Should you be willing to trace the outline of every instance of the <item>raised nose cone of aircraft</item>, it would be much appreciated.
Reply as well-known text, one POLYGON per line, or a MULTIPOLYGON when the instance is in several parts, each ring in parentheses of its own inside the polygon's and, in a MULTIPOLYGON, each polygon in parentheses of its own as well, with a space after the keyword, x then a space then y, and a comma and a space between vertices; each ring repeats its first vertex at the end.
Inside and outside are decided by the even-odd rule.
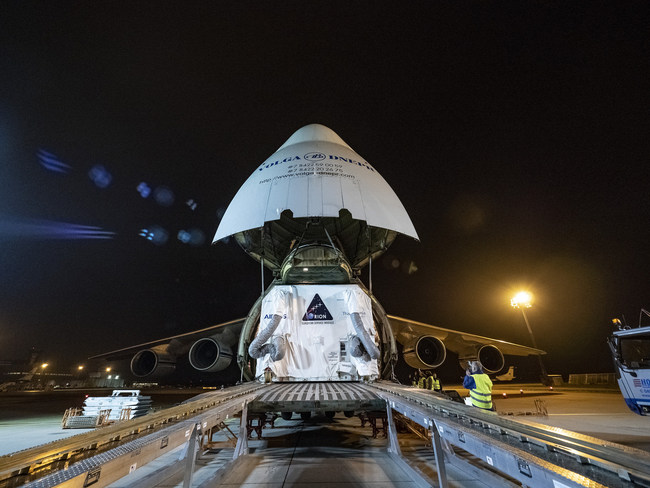
POLYGON ((308 142, 314 142, 318 141, 323 142, 327 142, 343 146, 352 151, 352 150, 334 131, 323 125, 319 124, 311 124, 298 129, 278 150, 278 151, 294 144, 308 142))
POLYGON ((341 238, 344 229, 358 237, 362 232, 370 235, 363 239, 368 247, 363 251, 358 243, 353 248, 343 249, 354 267, 362 266, 370 255, 377 256, 394 240, 396 232, 418 239, 414 226, 398 197, 379 173, 332 130, 320 124, 310 124, 296 131, 282 146, 257 168, 235 195, 221 221, 214 238, 213 243, 232 234, 250 255, 259 259, 263 253, 266 265, 275 269, 290 250, 292 240, 297 238, 327 242, 336 235, 341 238), (269 239, 280 239, 279 234, 287 234, 288 242, 274 242, 281 248, 267 249, 261 234, 269 234, 269 239), (313 226, 316 220, 321 227, 320 232, 313 226))

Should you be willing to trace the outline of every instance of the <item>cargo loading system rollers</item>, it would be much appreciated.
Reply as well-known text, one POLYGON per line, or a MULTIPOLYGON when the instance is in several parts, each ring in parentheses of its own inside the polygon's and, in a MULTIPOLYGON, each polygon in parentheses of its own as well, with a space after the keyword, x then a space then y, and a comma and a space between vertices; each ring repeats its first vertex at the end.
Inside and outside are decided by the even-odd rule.
MULTIPOLYGON (((184 455, 147 478, 138 482, 138 486, 155 486, 174 472, 184 471, 185 486, 191 486, 197 452, 197 438, 228 418, 240 414, 244 432, 248 415, 264 412, 355 411, 385 411, 388 423, 388 452, 423 486, 435 485, 447 486, 446 464, 462 465, 501 486, 553 487, 650 486, 650 453, 560 429, 538 425, 528 425, 452 401, 436 393, 402 386, 387 382, 371 383, 334 383, 246 384, 202 395, 184 404, 139 418, 0 458, 0 486, 54 487, 107 486, 179 446, 185 445, 184 455), (396 411, 429 431, 438 479, 426 480, 419 469, 402 458, 393 418, 396 411), (28 476, 41 470, 50 474, 40 477, 28 476), (85 459, 75 461, 80 452, 85 459), (114 447, 120 438, 123 443, 114 447)), ((248 454, 247 436, 239 436, 232 461, 215 473, 215 482, 248 454)))

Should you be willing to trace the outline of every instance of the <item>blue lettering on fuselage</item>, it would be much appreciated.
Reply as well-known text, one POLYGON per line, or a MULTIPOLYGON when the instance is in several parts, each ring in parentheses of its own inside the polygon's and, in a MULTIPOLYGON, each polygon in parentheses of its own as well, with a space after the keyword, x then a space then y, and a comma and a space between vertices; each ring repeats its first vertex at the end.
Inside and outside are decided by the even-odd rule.
MULTIPOLYGON (((275 314, 267 314, 264 316, 264 320, 271 319, 272 319, 275 314)), ((283 314, 282 318, 285 319, 287 318, 287 315, 285 314, 283 314)))
POLYGON ((331 160, 335 160, 349 163, 358 165, 359 166, 364 167, 374 172, 375 170, 367 163, 363 161, 357 161, 351 158, 345 158, 340 156, 330 155, 329 154, 329 159, 331 160))
POLYGON ((288 157, 281 160, 277 160, 271 163, 264 164, 259 167, 258 170, 259 171, 281 164, 288 162, 299 160, 301 160, 300 156, 296 156, 292 157, 288 157))
POLYGON ((312 161, 318 161, 322 160, 326 158, 326 155, 322 153, 318 152, 310 152, 312 153, 308 153, 303 156, 305 160, 312 161))
POLYGON ((284 158, 284 159, 262 164, 258 169, 259 172, 269 168, 289 162, 302 160, 309 161, 321 161, 327 158, 331 160, 339 161, 363 167, 374 172, 374 168, 364 161, 358 161, 351 158, 347 158, 330 154, 331 155, 325 155, 324 153, 313 152, 300 156, 293 156, 284 158))

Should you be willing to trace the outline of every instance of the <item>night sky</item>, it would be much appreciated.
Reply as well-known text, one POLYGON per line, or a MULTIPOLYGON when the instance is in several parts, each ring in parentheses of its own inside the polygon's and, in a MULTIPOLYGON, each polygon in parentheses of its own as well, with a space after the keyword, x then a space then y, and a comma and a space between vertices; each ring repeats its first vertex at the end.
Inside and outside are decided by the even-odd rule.
POLYGON ((650 307, 650 207, 648 203, 650 139, 650 5, 646 2, 416 2, 252 2, 244 1, 148 2, 36 2, 8 0, 0 8, 0 359, 22 358, 35 345, 59 372, 78 364, 88 356, 245 316, 260 292, 259 266, 232 241, 209 246, 224 210, 244 180, 296 130, 312 122, 328 126, 381 173, 396 192, 413 221, 422 242, 402 236, 373 267, 373 290, 388 313, 442 326, 531 345, 521 314, 509 305, 511 294, 523 286, 536 295, 528 316, 551 373, 613 371, 606 343, 613 317, 622 315, 635 326, 641 307, 650 307), (156 230, 153 242, 140 235, 144 231, 156 230))

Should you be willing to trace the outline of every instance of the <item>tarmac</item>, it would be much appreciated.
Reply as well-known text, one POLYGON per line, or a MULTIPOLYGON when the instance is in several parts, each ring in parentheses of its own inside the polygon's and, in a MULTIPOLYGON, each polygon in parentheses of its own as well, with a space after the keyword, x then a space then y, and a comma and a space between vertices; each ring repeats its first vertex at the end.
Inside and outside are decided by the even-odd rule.
MULTIPOLYGON (((536 423, 560 428, 643 450, 650 451, 650 416, 641 416, 630 411, 617 387, 556 387, 552 389, 538 385, 517 384, 507 385, 495 384, 493 388, 493 400, 500 415, 512 415, 514 419, 526 423, 536 423), (542 403, 548 415, 537 415, 535 400, 542 403)), ((460 388, 461 396, 464 396, 460 388)))
MULTIPOLYGON (((49 391, 20 391, 0 392, 0 456, 23 450, 55 441, 60 439, 78 435, 92 429, 63 429, 61 425, 63 415, 67 408, 74 407, 81 407, 86 395, 110 395, 112 389, 58 389, 49 391)), ((176 389, 156 392, 144 394, 151 394, 155 409, 170 407, 204 391, 176 389)))
MULTIPOLYGON (((217 468, 232 459, 232 450, 221 449, 200 458, 196 465, 206 468, 196 472, 194 487, 207 482, 203 486, 236 486, 266 488, 317 486, 322 488, 345 485, 373 488, 417 486, 405 476, 405 470, 386 453, 387 439, 373 439, 369 426, 361 427, 359 418, 346 419, 339 412, 332 423, 325 419, 276 421, 276 428, 263 430, 263 438, 249 441, 250 454, 221 479, 213 479, 217 468)), ((556 387, 552 390, 541 385, 521 384, 494 384, 493 396, 497 412, 514 420, 557 427, 637 448, 650 451, 650 417, 637 416, 627 408, 619 391, 613 388, 584 388, 556 387)), ((0 394, 0 455, 24 449, 80 433, 84 430, 63 430, 60 424, 62 411, 40 411, 36 414, 6 415, 4 398, 0 394)), ((482 480, 474 473, 450 466, 447 473, 451 486, 482 488, 495 485, 488 480, 482 480)), ((435 466, 430 449, 407 437, 402 447, 405 456, 421 467, 435 466)), ((183 486, 180 471, 158 486, 183 486)), ((138 485, 127 477, 112 486, 116 488, 138 485)), ((160 459, 155 462, 170 463, 179 457, 180 453, 170 453, 171 459, 160 459)), ((132 476, 147 476, 147 465, 135 471, 132 476)), ((452 385, 446 388, 455 389, 464 397, 468 391, 452 385)), ((435 471, 423 473, 435 480, 435 471)), ((236 432, 238 427, 235 422, 230 428, 236 432)), ((46 396, 39 399, 45 405, 46 396)))

